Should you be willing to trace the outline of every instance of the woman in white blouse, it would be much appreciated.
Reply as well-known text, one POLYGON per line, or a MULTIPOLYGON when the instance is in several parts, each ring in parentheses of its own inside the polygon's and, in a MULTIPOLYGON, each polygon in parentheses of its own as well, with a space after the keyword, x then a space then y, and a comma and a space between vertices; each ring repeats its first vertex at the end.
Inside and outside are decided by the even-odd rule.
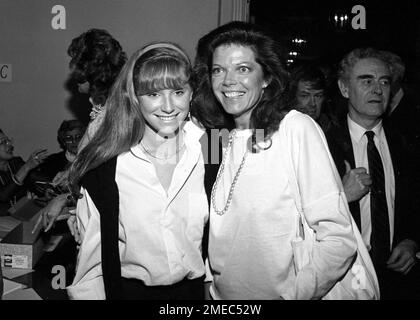
POLYGON ((193 98, 192 114, 206 126, 233 129, 224 145, 223 159, 213 188, 210 210, 210 230, 207 280, 211 281, 209 289, 212 299, 315 299, 323 297, 349 268, 356 252, 356 244, 349 213, 344 204, 341 183, 321 129, 310 117, 296 111, 289 111, 283 104, 287 75, 281 64, 281 50, 273 39, 249 24, 234 22, 215 29, 199 41, 194 69, 198 87, 193 98), (297 179, 301 202, 307 223, 315 232, 316 241, 310 262, 296 273, 291 242, 295 238, 298 213, 294 189, 290 183, 290 169, 297 179))
POLYGON ((204 175, 204 163, 199 140, 203 132, 191 122, 185 122, 189 109, 192 93, 190 82, 191 66, 187 55, 176 45, 169 43, 155 43, 146 46, 133 54, 119 75, 107 101, 105 117, 90 141, 79 153, 71 169, 70 180, 77 194, 80 186, 80 198, 77 203, 78 229, 82 239, 74 281, 68 289, 69 296, 74 299, 200 299, 203 295, 203 277, 205 270, 201 250, 203 228, 208 216, 208 205, 203 183, 204 175))

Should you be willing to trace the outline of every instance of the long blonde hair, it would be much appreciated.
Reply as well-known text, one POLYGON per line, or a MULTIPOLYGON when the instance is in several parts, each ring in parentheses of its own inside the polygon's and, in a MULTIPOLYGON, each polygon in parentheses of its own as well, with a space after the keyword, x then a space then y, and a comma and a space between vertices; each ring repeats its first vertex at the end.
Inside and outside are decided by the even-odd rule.
POLYGON ((177 45, 167 42, 157 42, 145 46, 134 53, 124 66, 113 87, 105 105, 106 113, 103 121, 87 145, 80 151, 72 165, 69 176, 70 187, 72 192, 78 195, 80 179, 88 172, 114 157, 128 151, 140 142, 144 134, 145 122, 140 109, 140 105, 137 96, 169 88, 177 89, 181 88, 190 81, 191 69, 191 63, 185 52, 177 45))

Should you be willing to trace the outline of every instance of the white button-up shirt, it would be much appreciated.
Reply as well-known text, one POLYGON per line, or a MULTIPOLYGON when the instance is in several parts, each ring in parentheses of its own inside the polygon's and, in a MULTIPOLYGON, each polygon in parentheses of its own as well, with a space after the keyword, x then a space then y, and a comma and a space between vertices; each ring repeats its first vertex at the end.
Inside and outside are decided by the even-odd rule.
MULTIPOLYGON (((392 247, 394 228, 394 211, 395 189, 395 181, 393 168, 390 154, 385 134, 382 126, 382 122, 379 122, 371 131, 375 132, 374 142, 381 157, 384 169, 385 179, 385 187, 388 210, 390 230, 390 242, 392 247)), ((367 130, 356 123, 348 116, 347 118, 350 135, 352 143, 355 160, 355 167, 365 167, 369 174, 369 169, 367 151, 367 137, 365 133, 367 130)), ((362 237, 369 251, 370 249, 370 240, 372 229, 371 221, 370 198, 370 193, 368 193, 359 201, 361 218, 361 231, 362 237)))
MULTIPOLYGON (((168 192, 164 190, 157 176, 154 166, 149 160, 139 145, 132 148, 131 151, 120 155, 117 160, 116 171, 116 180, 119 192, 119 247, 122 277, 140 279, 147 285, 169 285, 186 278, 192 279, 202 276, 205 271, 201 253, 201 245, 203 234, 203 228, 208 218, 208 204, 204 187, 204 164, 199 140, 203 132, 190 122, 184 126, 185 151, 175 168, 168 192)), ((87 190, 82 189, 83 198, 78 201, 77 208, 78 225, 83 241, 79 252, 76 276, 72 285, 68 288, 69 295, 74 298, 91 299, 104 299, 101 262, 100 227, 100 215, 87 190)))

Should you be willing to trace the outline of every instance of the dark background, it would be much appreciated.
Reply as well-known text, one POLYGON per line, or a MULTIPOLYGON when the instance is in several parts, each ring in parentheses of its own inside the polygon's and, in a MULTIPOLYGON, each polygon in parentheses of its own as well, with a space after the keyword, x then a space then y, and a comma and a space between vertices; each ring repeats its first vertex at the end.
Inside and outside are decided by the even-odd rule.
POLYGON ((293 58, 294 62, 288 65, 290 69, 303 62, 313 60, 330 66, 333 71, 336 65, 346 53, 357 47, 372 46, 380 49, 392 51, 400 56, 406 64, 406 85, 412 88, 420 89, 420 2, 412 0, 388 1, 355 1, 305 0, 277 1, 275 8, 272 1, 256 0, 250 0, 250 20, 255 23, 267 29, 280 41, 284 50, 283 55, 285 60, 293 58), (363 5, 366 10, 366 30, 354 30, 351 26, 351 19, 356 15, 351 13, 353 5, 363 5), (337 28, 334 24, 334 14, 347 14, 349 18, 347 26, 337 28), (306 39, 306 43, 299 45, 291 42, 296 38, 306 39), (300 54, 296 57, 289 57, 289 51, 296 51, 300 54))

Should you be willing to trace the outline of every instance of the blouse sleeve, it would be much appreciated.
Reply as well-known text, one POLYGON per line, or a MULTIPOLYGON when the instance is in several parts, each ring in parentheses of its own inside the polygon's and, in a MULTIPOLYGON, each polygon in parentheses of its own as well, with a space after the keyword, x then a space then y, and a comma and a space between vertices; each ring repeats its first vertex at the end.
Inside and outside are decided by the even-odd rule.
POLYGON ((299 189, 301 205, 308 225, 315 231, 314 235, 316 239, 313 249, 311 262, 298 273, 295 286, 296 290, 296 299, 317 299, 325 295, 341 276, 345 274, 351 263, 357 248, 357 244, 353 233, 350 216, 343 191, 342 183, 328 148, 325 137, 320 127, 308 116, 297 113, 285 125, 284 129, 287 137, 292 165, 299 189))

